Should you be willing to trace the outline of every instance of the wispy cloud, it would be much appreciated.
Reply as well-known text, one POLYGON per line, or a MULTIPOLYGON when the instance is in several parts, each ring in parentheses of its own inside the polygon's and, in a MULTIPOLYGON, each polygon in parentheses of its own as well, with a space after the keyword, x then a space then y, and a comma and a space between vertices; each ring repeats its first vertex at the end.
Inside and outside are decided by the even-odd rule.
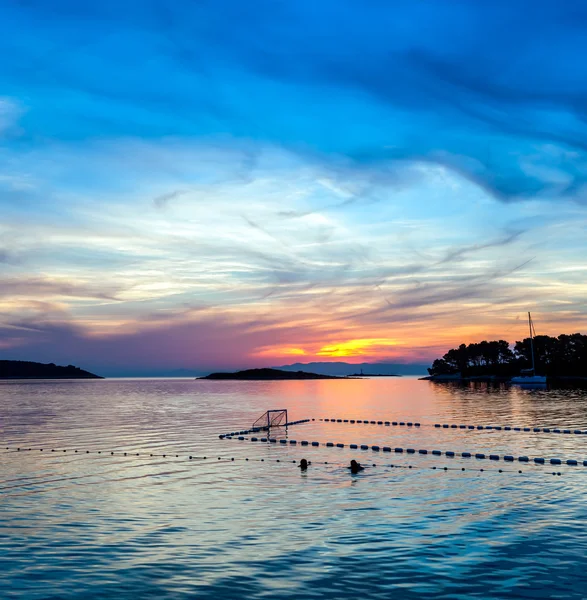
POLYGON ((4 323, 3 356, 61 353, 69 363, 77 356, 107 367, 104 356, 152 365, 143 348, 161 348, 153 360, 212 366, 252 364, 297 354, 309 360, 323 352, 356 351, 368 358, 430 357, 445 345, 506 331, 518 313, 531 308, 546 331, 587 325, 583 257, 586 253, 587 145, 585 11, 574 3, 540 2, 540 10, 525 0, 467 3, 421 0, 417 3, 340 1, 242 4, 232 0, 165 3, 160 1, 80 3, 4 3, 0 8, 0 53, 10 57, 0 78, 0 202, 0 321, 4 323))

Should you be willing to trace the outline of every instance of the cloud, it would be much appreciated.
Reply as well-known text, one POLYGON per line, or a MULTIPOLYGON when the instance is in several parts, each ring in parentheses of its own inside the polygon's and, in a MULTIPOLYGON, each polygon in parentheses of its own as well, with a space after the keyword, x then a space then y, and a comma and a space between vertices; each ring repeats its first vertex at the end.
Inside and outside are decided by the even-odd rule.
MULTIPOLYGON (((288 4, 260 1, 244 10, 237 0, 165 3, 158 0, 121 6, 108 1, 90 10, 75 8, 64 0, 13 7, 4 22, 18 25, 3 31, 5 53, 14 56, 4 78, 11 88, 27 89, 31 107, 25 123, 33 134, 72 139, 103 136, 161 138, 170 134, 207 140, 223 135, 285 147, 310 157, 336 164, 342 156, 357 169, 396 165, 399 171, 423 160, 454 170, 505 202, 538 196, 584 201, 587 158, 587 68, 581 58, 587 50, 584 9, 571 2, 541 1, 539 11, 527 0, 475 3, 423 0, 416 2, 369 2, 362 6, 351 0, 325 1, 318 7, 309 0, 288 4), (36 78, 22 65, 38 64, 36 78), (30 38, 30 44, 17 44, 16 34, 30 38), (557 148, 556 156, 544 148, 557 148)), ((256 167, 256 155, 250 154, 237 169, 245 182, 256 167)), ((355 200, 338 198, 340 206, 355 200)))
POLYGON ((115 290, 107 286, 89 285, 77 283, 65 280, 60 281, 43 278, 22 278, 0 279, 0 294, 4 299, 9 298, 17 298, 41 296, 45 298, 58 296, 59 297, 86 298, 108 300, 115 300, 115 290))
POLYGON ((0 102, 0 318, 6 325, 5 353, 62 353, 65 363, 83 359, 94 365, 202 362, 209 367, 273 359, 293 350, 311 358, 323 348, 349 348, 361 340, 399 340, 395 346, 373 345, 367 350, 380 360, 400 353, 433 356, 434 349, 506 329, 514 315, 530 308, 553 333, 571 320, 583 324, 587 310, 582 257, 586 254, 587 142, 585 9, 576 3, 511 1, 480 3, 443 0, 393 1, 256 2, 246 6, 233 0, 164 3, 157 0, 88 3, 54 2, 4 3, 0 8, 0 54, 12 57, 0 75, 5 97, 0 102))
POLYGON ((186 192, 182 190, 174 190, 174 191, 167 193, 162 194, 154 198, 153 203, 158 208, 164 208, 171 201, 184 195, 186 192))

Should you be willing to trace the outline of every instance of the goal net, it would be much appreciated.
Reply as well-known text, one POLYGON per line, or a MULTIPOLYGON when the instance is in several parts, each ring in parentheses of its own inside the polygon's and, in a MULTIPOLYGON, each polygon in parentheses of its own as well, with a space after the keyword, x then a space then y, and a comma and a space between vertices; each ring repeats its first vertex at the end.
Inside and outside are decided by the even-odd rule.
POLYGON ((279 409, 275 410, 271 410, 267 411, 252 424, 252 429, 268 429, 275 427, 285 426, 288 421, 287 409, 279 409))

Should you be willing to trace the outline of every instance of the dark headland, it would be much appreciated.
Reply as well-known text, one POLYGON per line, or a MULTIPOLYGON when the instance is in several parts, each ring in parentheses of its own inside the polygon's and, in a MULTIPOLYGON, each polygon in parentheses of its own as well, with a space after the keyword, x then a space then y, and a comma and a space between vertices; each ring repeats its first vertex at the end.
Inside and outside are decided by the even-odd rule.
POLYGON ((104 378, 72 365, 64 366, 58 366, 53 363, 46 364, 26 361, 0 360, 0 379, 102 379, 104 378))
POLYGON ((259 369, 252 369, 240 371, 233 373, 213 373, 204 377, 197 378, 197 379, 218 380, 301 380, 336 379, 347 379, 344 377, 325 375, 300 371, 294 372, 268 368, 261 368, 259 369))

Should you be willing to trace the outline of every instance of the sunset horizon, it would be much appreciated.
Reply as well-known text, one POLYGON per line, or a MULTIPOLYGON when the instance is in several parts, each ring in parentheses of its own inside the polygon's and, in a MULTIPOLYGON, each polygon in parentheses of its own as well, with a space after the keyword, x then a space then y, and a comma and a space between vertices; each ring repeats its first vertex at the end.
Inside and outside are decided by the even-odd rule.
POLYGON ((228 1, 224 20, 210 3, 130 6, 121 11, 111 2, 75 8, 60 0, 50 6, 7 3, 1 9, 2 51, 12 57, 0 74, 0 200, 4 209, 0 232, 0 358, 83 364, 96 369, 204 366, 226 368, 275 364, 293 358, 431 361, 452 346, 484 339, 519 339, 525 335, 524 314, 532 310, 539 333, 587 332, 586 150, 581 137, 587 133, 580 97, 586 93, 580 49, 587 43, 564 9, 546 3, 532 30, 525 28, 526 2, 494 5, 427 3, 392 5, 370 14, 348 1, 307 12, 308 4, 255 6, 244 16, 228 1), (542 49, 546 42, 557 49, 547 58, 542 49))
POLYGON ((578 0, 117 0, 0 0, 0 537, 0 599, 29 600, 383 600, 520 600, 584 600, 587 596, 587 502, 587 2, 578 0))

